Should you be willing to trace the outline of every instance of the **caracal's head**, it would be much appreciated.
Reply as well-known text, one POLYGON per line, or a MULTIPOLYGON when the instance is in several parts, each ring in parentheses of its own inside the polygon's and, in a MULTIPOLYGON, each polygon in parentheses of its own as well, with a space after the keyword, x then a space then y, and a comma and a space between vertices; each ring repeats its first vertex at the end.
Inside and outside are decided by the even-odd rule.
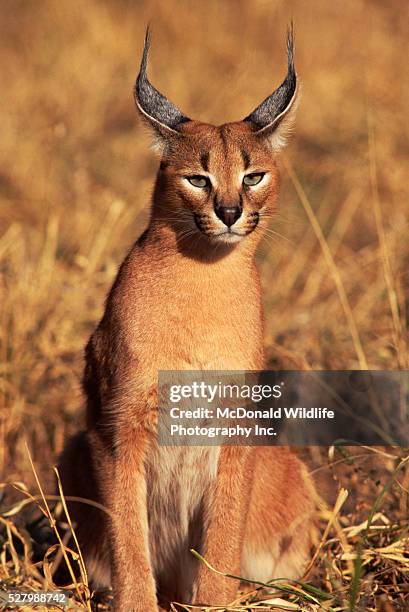
POLYGON ((135 86, 135 101, 141 116, 154 133, 155 145, 162 155, 154 197, 153 220, 169 224, 180 237, 199 234, 212 241, 230 243, 239 242, 266 224, 276 205, 279 178, 276 162, 276 154, 283 146, 294 119, 297 95, 297 81, 293 57, 293 36, 290 30, 287 38, 288 62, 288 73, 282 84, 251 113, 241 121, 215 126, 190 119, 153 87, 149 81, 146 73, 149 44, 149 33, 147 33, 140 71, 135 86))

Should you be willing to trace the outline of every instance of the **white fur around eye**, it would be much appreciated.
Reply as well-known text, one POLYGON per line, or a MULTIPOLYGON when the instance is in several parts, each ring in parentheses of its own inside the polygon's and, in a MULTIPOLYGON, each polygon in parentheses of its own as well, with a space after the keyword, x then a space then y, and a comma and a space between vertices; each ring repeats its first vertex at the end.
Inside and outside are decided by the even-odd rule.
MULTIPOLYGON (((192 184, 187 176, 183 176, 185 177, 182 177, 182 181, 183 185, 191 191, 195 193, 197 193, 205 190, 205 187, 199 187, 192 184)), ((216 187, 217 183, 215 179, 211 174, 203 172, 201 172, 200 175, 204 176, 210 181, 211 187, 216 187)))
POLYGON ((192 184, 188 179, 184 177, 182 180, 183 182, 184 187, 188 189, 192 192, 196 194, 200 193, 200 192, 204 191, 204 188, 198 187, 192 184))
POLYGON ((261 186, 265 184, 268 179, 269 173, 267 172, 251 172, 245 171, 247 172, 242 172, 240 175, 240 186, 243 186, 250 189, 254 190, 261 186), (257 184, 253 185, 247 185, 244 181, 244 177, 250 174, 263 174, 262 178, 261 179, 257 184))

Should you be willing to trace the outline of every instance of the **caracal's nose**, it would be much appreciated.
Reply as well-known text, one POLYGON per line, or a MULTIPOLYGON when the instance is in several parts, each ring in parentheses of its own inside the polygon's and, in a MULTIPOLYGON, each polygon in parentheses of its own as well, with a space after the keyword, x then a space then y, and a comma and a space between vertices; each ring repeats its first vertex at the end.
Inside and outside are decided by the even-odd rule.
POLYGON ((240 206, 215 206, 215 213, 220 220, 228 227, 231 227, 240 217, 242 213, 242 210, 240 206))

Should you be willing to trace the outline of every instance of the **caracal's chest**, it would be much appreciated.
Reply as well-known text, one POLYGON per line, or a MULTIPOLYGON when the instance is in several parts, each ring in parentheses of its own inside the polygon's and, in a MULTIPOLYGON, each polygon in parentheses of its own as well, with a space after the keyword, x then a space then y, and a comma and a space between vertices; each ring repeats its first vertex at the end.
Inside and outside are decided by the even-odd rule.
POLYGON ((149 546, 153 568, 162 592, 169 591, 173 596, 188 597, 192 595, 188 590, 192 588, 196 566, 190 549, 200 550, 202 545, 204 514, 204 496, 209 494, 209 488, 216 478, 220 447, 174 447, 156 446, 149 454, 146 461, 147 495, 147 506, 149 526, 149 546))

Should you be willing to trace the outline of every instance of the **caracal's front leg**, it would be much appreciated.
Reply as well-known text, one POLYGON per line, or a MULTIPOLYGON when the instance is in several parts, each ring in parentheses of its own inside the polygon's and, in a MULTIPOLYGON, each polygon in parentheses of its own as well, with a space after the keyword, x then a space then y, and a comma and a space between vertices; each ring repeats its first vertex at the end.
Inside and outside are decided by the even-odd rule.
POLYGON ((148 440, 146 431, 141 428, 130 435, 120 437, 118 446, 115 450, 115 457, 113 462, 111 510, 112 514, 111 527, 111 553, 112 583, 114 594, 115 612, 154 612, 158 610, 155 582, 150 562, 149 551, 146 491, 146 482, 144 466, 144 459, 148 440))
MULTIPOLYGON (((239 576, 248 509, 251 496, 251 480, 252 466, 254 459, 253 448, 247 447, 230 446, 221 448, 217 478, 213 489, 205 502, 206 512, 204 529, 205 531, 203 553, 204 558, 219 571, 239 576)), ((202 605, 227 605, 235 599, 239 583, 233 579, 224 577, 208 569, 205 565, 201 563, 197 581, 195 603, 202 605)))

